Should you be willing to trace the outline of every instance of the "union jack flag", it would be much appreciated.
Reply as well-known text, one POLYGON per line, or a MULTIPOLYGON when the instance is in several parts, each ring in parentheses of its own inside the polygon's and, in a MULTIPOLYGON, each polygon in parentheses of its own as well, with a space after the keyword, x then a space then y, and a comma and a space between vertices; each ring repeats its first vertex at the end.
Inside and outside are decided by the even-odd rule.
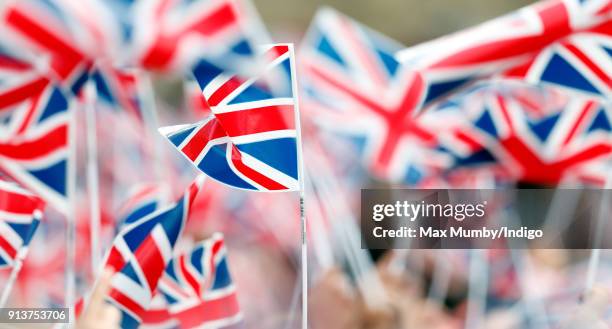
POLYGON ((231 278, 228 266, 225 246, 222 234, 216 234, 211 238, 204 241, 190 251, 174 258, 168 265, 158 286, 158 292, 166 302, 164 306, 148 310, 143 317, 143 326, 162 327, 198 328, 202 327, 211 328, 226 328, 239 322, 242 318, 239 307, 235 287, 231 278))
POLYGON ((463 162, 459 166, 474 162, 464 160, 484 151, 515 180, 539 184, 556 184, 566 182, 579 182, 603 186, 610 166, 606 163, 612 153, 612 113, 609 107, 588 98, 565 97, 562 105, 557 101, 550 101, 554 96, 553 92, 544 88, 532 88, 507 84, 494 84, 474 91, 461 105, 461 110, 466 114, 469 124, 454 131, 454 137, 446 140, 448 147, 463 155, 463 162), (534 102, 534 98, 525 99, 525 95, 540 94, 540 102, 534 102))
POLYGON ((57 84, 34 70, 30 70, 11 79, 6 79, 0 86, 0 120, 3 130, 0 134, 0 169, 27 188, 44 198, 51 205, 60 211, 65 213, 67 209, 69 171, 72 163, 72 144, 70 136, 72 109, 70 101, 57 84))
POLYGON ((123 311, 121 328, 135 328, 141 320, 140 316, 149 306, 157 287, 159 280, 172 257, 174 247, 182 232, 189 215, 192 203, 202 184, 201 179, 197 179, 189 188, 181 199, 175 204, 150 214, 139 220, 125 226, 115 239, 109 253, 106 264, 116 272, 113 278, 109 300, 123 311))
POLYGON ((0 181, 0 269, 6 267, 13 266, 18 259, 23 259, 28 245, 38 226, 43 209, 44 204, 39 198, 13 184, 2 181, 0 181))
POLYGON ((196 1, 188 0, 154 0, 142 2, 137 10, 136 33, 136 42, 141 50, 136 56, 140 66, 148 69, 166 71, 190 67, 198 57, 202 56, 203 49, 207 57, 222 57, 225 62, 232 60, 239 60, 244 57, 249 58, 256 54, 255 44, 268 42, 266 35, 258 17, 247 1, 235 0, 196 1))
POLYGON ((399 62, 394 59, 394 55, 402 46, 389 39, 330 9, 323 9, 318 13, 300 50, 301 83, 304 91, 303 103, 305 109, 317 124, 350 137, 356 141, 362 152, 366 165, 376 176, 396 180, 406 180, 410 175, 409 164, 418 158, 431 158, 420 156, 410 159, 409 153, 427 149, 419 146, 434 146, 436 142, 435 132, 420 124, 413 115, 415 109, 421 105, 426 86, 421 76, 402 67, 399 62))
POLYGON ((247 78, 237 74, 231 74, 206 60, 201 60, 194 69, 194 74, 199 83, 213 116, 194 124, 166 128, 161 130, 175 147, 202 171, 215 180, 237 188, 262 191, 279 191, 298 190, 298 166, 299 158, 297 140, 299 129, 297 125, 298 116, 294 78, 292 73, 293 63, 293 49, 291 45, 273 45, 262 56, 268 60, 263 74, 247 78))

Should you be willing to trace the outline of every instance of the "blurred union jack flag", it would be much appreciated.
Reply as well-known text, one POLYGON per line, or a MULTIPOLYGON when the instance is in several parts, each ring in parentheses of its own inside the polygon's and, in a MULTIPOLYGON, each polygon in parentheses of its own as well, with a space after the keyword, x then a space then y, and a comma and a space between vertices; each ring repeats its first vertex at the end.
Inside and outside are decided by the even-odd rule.
POLYGON ((324 127, 348 136, 355 140, 361 148, 366 165, 376 176, 396 180, 404 180, 408 174, 410 162, 416 158, 410 159, 406 146, 415 154, 419 152, 419 145, 434 146, 436 141, 434 132, 419 123, 413 115, 422 102, 427 87, 420 75, 408 70, 394 59, 394 54, 403 46, 330 9, 322 9, 317 15, 304 43, 300 49, 301 84, 305 91, 303 99, 305 109, 313 120, 324 127))
POLYGON ((112 282, 112 290, 109 295, 109 300, 119 308, 123 314, 121 326, 125 328, 136 328, 141 320, 140 316, 149 306, 157 287, 159 280, 172 257, 174 247, 182 232, 189 215, 192 203, 202 184, 202 179, 197 179, 188 189, 183 197, 175 204, 152 213, 139 220, 125 226, 115 239, 108 256, 106 264, 116 272, 112 282))
POLYGON ((22 189, 15 185, 4 181, 0 181, 0 269, 6 267, 13 266, 18 258, 23 259, 29 243, 39 224, 44 205, 41 199, 22 189))
POLYGON ((5 8, 1 19, 4 27, 2 33, 4 42, 22 49, 26 49, 35 54, 42 54, 48 57, 49 63, 49 72, 63 88, 77 94, 85 81, 91 64, 86 53, 82 49, 77 37, 79 22, 56 1, 46 0, 42 1, 21 1, 11 3, 5 8))
POLYGON ((158 328, 162 327, 199 328, 226 328, 239 322, 242 318, 239 307, 235 287, 232 282, 227 262, 226 250, 222 234, 216 234, 211 238, 202 242, 190 251, 174 258, 168 265, 158 286, 158 293, 163 296, 164 302, 161 307, 152 307, 143 317, 143 325, 158 328))
MULTIPOLYGON (((454 138, 447 139, 449 148, 464 154, 463 160, 484 150, 490 154, 493 160, 510 174, 515 180, 538 184, 555 184, 570 181, 599 185, 603 185, 609 168, 601 165, 607 161, 612 153, 612 113, 609 107, 588 98, 572 98, 564 97, 560 100, 554 100, 555 94, 548 89, 496 84, 479 89, 462 101, 461 110, 466 113, 469 124, 457 130, 454 138), (536 99, 530 95, 540 95, 536 99)), ((473 162, 464 160, 464 164, 473 162)))
MULTIPOLYGON (((500 73, 505 70, 523 66, 548 47, 560 42, 565 42, 576 36, 594 33, 599 34, 610 34, 610 25, 612 17, 611 0, 550 0, 543 1, 469 29, 404 50, 398 54, 398 59, 421 73, 428 84, 438 86, 427 93, 426 100, 430 100, 455 89, 466 82, 500 73)), ((556 83, 573 79, 575 77, 558 75, 556 83)))
POLYGON ((69 135, 72 113, 70 101, 57 84, 32 68, 10 76, 0 81, 0 157, 0 169, 27 188, 44 198, 51 206, 65 213, 67 209, 69 171, 71 166, 72 141, 69 135))
POLYGON ((135 38, 136 43, 140 45, 136 55, 138 64, 148 69, 165 71, 189 68, 198 57, 204 55, 211 57, 221 57, 226 61, 243 58, 249 58, 256 54, 255 45, 268 42, 265 31, 256 14, 247 1, 239 0, 216 0, 210 1, 194 0, 154 0, 141 2, 137 10, 135 38))
POLYGON ((248 78, 238 74, 232 74, 205 60, 201 60, 193 70, 213 115, 207 119, 194 124, 166 128, 161 130, 175 147, 201 170, 214 179, 230 186, 249 190, 268 191, 298 190, 298 149, 297 104, 295 96, 293 71, 293 49, 291 45, 274 45, 265 51, 262 57, 267 60, 263 72, 248 78))

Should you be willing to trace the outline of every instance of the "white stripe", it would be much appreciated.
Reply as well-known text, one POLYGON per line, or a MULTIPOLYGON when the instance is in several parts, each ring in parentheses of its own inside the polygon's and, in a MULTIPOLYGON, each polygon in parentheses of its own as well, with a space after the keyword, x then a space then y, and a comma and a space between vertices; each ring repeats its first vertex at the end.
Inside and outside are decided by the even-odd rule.
POLYGON ((290 129, 286 130, 281 130, 264 132, 246 135, 240 136, 231 137, 232 142, 237 145, 247 144, 250 143, 271 140, 271 139, 288 138, 297 138, 297 133, 295 129, 290 129))
POLYGON ((167 235, 161 225, 162 224, 156 224, 152 231, 151 235, 162 255, 165 265, 172 259, 172 252, 173 248, 169 240, 167 235))
POLYGON ((0 222, 0 236, 4 237, 7 242, 12 246, 15 251, 18 251, 21 246, 23 245, 23 241, 21 238, 8 224, 4 222, 0 222))
POLYGON ((18 223, 28 223, 32 221, 33 216, 32 212, 23 214, 4 211, 5 210, 0 210, 0 220, 18 223))
POLYGON ((222 73, 221 73, 210 81, 203 89, 202 93, 206 100, 208 100, 212 95, 215 92, 228 81, 232 78, 234 77, 234 75, 230 75, 222 73))
POLYGON ((241 152, 242 156, 242 162, 246 165, 254 170, 279 183, 285 186, 290 190, 299 190, 298 181, 295 179, 272 167, 259 160, 252 156, 246 153, 241 152))
POLYGON ((112 281, 112 287, 128 297, 142 307, 146 309, 148 305, 150 299, 150 295, 147 287, 140 286, 133 280, 122 273, 118 272, 113 276, 112 281))
POLYGON ((214 321, 207 322, 200 326, 194 328, 198 329, 214 329, 223 328, 237 323, 241 321, 243 317, 241 313, 238 313, 238 314, 232 317, 222 319, 214 321))
POLYGON ((216 114, 246 110, 265 107, 270 106, 294 105, 293 98, 288 98, 272 98, 263 100, 259 100, 241 103, 236 104, 232 104, 212 106, 211 111, 216 114))

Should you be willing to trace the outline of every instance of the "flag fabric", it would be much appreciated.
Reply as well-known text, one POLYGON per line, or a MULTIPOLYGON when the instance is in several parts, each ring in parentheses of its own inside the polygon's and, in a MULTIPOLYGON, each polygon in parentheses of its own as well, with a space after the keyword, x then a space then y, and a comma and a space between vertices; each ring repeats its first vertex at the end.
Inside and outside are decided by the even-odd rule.
POLYGON ((609 107, 590 98, 561 96, 548 88, 541 88, 498 83, 477 89, 463 99, 458 110, 464 113, 468 123, 454 132, 453 136, 445 139, 445 146, 461 155, 456 167, 462 167, 482 164, 482 159, 488 159, 505 170, 514 181, 519 181, 546 185, 570 182, 603 185, 609 172, 606 162, 612 153, 612 113, 609 107), (540 95, 539 100, 525 96, 530 94, 540 95), (559 102, 556 97, 561 97, 561 106, 559 102))
POLYGON ((66 214, 68 205, 69 183, 73 149, 74 144, 70 136, 72 113, 72 105, 68 96, 64 94, 61 88, 49 78, 41 75, 33 69, 12 79, 7 79, 0 84, 0 114, 3 130, 0 134, 0 169, 15 180, 47 201, 49 205, 66 214))
POLYGON ((160 130, 176 148, 202 171, 215 180, 237 188, 261 191, 290 191, 299 189, 298 178, 298 163, 299 159, 297 139, 299 134, 296 92, 294 88, 293 63, 293 49, 291 45, 273 45, 264 52, 262 57, 267 60, 262 74, 256 75, 247 78, 224 70, 206 60, 200 60, 194 69, 194 73, 213 116, 194 124, 164 128, 160 130))
POLYGON ((16 260, 24 257, 30 241, 36 231, 41 218, 44 205, 43 201, 29 192, 15 185, 4 181, 0 181, 0 269, 13 266, 16 260))
POLYGON ((143 317, 143 326, 159 327, 201 328, 226 328, 239 322, 242 318, 239 307, 235 288, 230 275, 223 236, 217 233, 211 238, 200 243, 191 250, 174 258, 168 265, 158 286, 158 293, 164 298, 165 306, 149 310, 143 317))
POLYGON ((173 255, 173 249, 182 232, 189 215, 191 205, 202 184, 202 179, 197 179, 174 205, 156 211, 124 227, 119 233, 114 241, 107 258, 106 265, 115 271, 112 281, 112 289, 108 297, 110 301, 122 311, 122 328, 136 328, 140 321, 140 316, 149 306, 157 287, 159 279, 173 255))
POLYGON ((138 46, 136 57, 138 65, 150 70, 167 71, 187 70, 198 57, 223 58, 224 63, 251 57, 256 54, 256 45, 269 42, 262 24, 247 0, 219 0, 209 1, 195 0, 155 0, 141 2, 137 10, 137 17, 135 25, 135 42, 138 46))
POLYGON ((548 84, 563 88, 570 91, 577 92, 600 98, 609 99, 612 94, 612 77, 606 67, 612 66, 612 21, 608 22, 586 33, 580 33, 560 42, 553 44, 537 54, 524 64, 510 69, 502 74, 503 78, 518 79, 534 84, 548 84))
POLYGON ((91 63, 87 55, 79 45, 77 35, 80 30, 78 20, 55 1, 44 0, 46 1, 23 1, 13 2, 6 7, 1 18, 3 25, 2 34, 6 43, 25 49, 34 54, 42 54, 49 58, 49 74, 66 90, 70 90, 77 95, 87 78, 91 63))
POLYGON ((120 227, 133 223, 140 219, 145 217, 163 207, 169 203, 170 193, 169 189, 162 185, 154 184, 142 184, 132 188, 125 202, 123 203, 118 212, 118 218, 117 222, 120 227))
MULTIPOLYGON (((610 25, 612 17, 612 7, 610 0, 550 0, 539 2, 502 17, 484 23, 473 28, 444 37, 401 51, 396 55, 399 61, 408 65, 420 73, 429 87, 424 96, 424 107, 431 102, 467 83, 476 79, 501 73, 505 70, 524 65, 548 47, 556 43, 565 42, 579 35, 594 33, 610 33, 610 25)), ((557 77, 565 81, 573 80, 574 76, 557 77)))
POLYGON ((363 156, 366 168, 378 177, 397 181, 410 180, 414 175, 411 163, 424 156, 410 156, 426 149, 420 145, 431 147, 436 144, 435 131, 418 123, 413 115, 422 102, 422 95, 427 87, 421 77, 402 66, 394 57, 401 45, 331 9, 323 9, 318 12, 300 49, 300 68, 304 107, 310 118, 321 127, 348 137, 355 142, 363 156))

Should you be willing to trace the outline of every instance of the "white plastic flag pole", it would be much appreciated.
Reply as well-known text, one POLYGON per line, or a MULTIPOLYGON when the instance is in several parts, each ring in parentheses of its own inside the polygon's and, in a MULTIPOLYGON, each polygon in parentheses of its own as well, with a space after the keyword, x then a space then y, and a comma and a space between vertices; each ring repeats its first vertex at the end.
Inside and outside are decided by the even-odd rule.
POLYGON ((292 85, 292 90, 295 112, 295 119, 297 150, 298 169, 299 191, 300 222, 301 224, 301 261, 302 283, 302 329, 307 329, 308 317, 308 299, 307 295, 308 287, 308 270, 307 228, 305 212, 305 183, 302 142, 300 119, 299 102, 294 48, 293 44, 287 44, 290 56, 291 77, 292 85))
POLYGON ((97 142, 97 125, 95 105, 97 95, 95 87, 91 79, 85 85, 84 89, 85 103, 84 109, 86 122, 87 144, 87 181, 89 201, 90 237, 91 259, 91 267, 93 273, 99 268, 101 254, 100 235, 101 227, 99 175, 97 151, 98 151, 97 142))
POLYGON ((74 101, 70 101, 69 129, 69 149, 67 175, 67 189, 68 209, 66 213, 66 260, 65 269, 66 273, 65 280, 65 287, 66 291, 65 298, 65 305, 69 310, 69 321, 73 326, 75 322, 75 316, 76 288, 76 270, 75 266, 76 256, 76 201, 76 139, 76 117, 77 113, 74 106, 74 101))

